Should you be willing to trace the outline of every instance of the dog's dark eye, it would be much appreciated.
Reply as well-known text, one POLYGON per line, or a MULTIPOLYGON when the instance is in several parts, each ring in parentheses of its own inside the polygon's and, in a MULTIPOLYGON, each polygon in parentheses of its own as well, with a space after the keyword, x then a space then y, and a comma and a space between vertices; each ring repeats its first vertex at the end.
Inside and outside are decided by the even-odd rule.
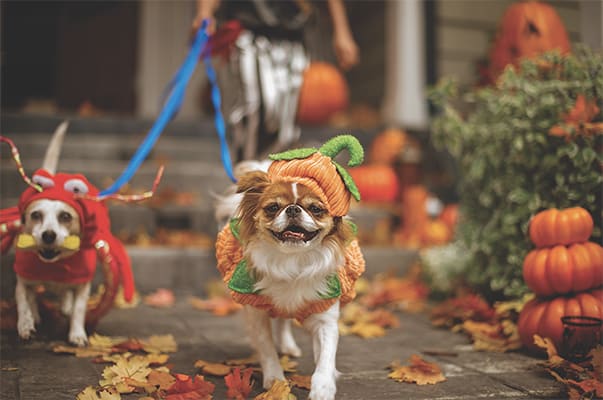
POLYGON ((320 215, 320 214, 324 213, 325 210, 322 208, 316 205, 312 204, 308 208, 310 212, 316 215, 320 215))
POLYGON ((71 222, 73 218, 72 215, 66 212, 61 212, 59 215, 59 221, 63 223, 67 223, 71 222))
POLYGON ((270 204, 263 209, 268 213, 276 213, 279 209, 279 207, 277 203, 272 203, 270 204))
POLYGON ((30 214, 30 218, 35 221, 41 220, 42 218, 42 213, 38 211, 35 211, 30 214))

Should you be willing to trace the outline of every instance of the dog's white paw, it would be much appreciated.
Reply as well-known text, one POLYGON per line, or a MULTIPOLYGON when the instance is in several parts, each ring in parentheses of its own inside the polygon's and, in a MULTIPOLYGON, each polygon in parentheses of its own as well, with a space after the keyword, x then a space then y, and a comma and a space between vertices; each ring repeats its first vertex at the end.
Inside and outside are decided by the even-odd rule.
POLYGON ((81 347, 87 345, 88 341, 87 335, 84 329, 80 328, 81 329, 71 329, 69 333, 69 342, 77 346, 81 347))
POLYGON ((17 326, 18 333, 20 338, 25 340, 29 340, 36 331, 35 326, 34 319, 30 317, 28 318, 19 318, 17 326))
POLYGON ((309 400, 334 400, 336 392, 336 383, 335 376, 331 374, 316 373, 312 375, 311 384, 311 390, 309 396, 309 400))
POLYGON ((285 379, 282 369, 279 371, 277 370, 269 372, 263 372, 263 388, 267 390, 271 388, 275 381, 279 380, 284 381, 285 379))

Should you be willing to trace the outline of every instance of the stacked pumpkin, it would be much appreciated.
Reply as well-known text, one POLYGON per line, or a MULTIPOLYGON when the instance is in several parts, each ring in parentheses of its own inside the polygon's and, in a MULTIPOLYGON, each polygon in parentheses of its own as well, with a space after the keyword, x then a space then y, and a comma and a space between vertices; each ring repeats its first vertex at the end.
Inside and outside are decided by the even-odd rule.
POLYGON ((538 296, 525 305, 519 317, 518 327, 522 343, 529 349, 539 351, 533 342, 533 334, 550 338, 559 349, 562 345, 564 328, 561 317, 568 316, 603 318, 603 249, 599 244, 588 241, 593 231, 593 221, 591 215, 584 208, 576 207, 561 210, 551 209, 540 212, 532 218, 529 228, 529 237, 536 247, 525 257, 523 265, 523 274, 526 284, 538 296))

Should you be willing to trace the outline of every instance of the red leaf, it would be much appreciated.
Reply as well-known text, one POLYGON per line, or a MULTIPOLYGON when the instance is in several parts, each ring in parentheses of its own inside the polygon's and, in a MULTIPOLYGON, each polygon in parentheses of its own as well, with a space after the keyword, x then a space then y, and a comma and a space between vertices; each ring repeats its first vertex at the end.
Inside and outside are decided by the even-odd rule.
POLYGON ((182 374, 175 374, 176 382, 167 390, 165 400, 210 400, 212 396, 210 395, 214 392, 215 386, 212 382, 205 381, 203 376, 197 375, 193 380, 190 376, 182 374))
POLYGON ((250 368, 246 368, 241 376, 240 368, 235 368, 232 372, 224 377, 225 383, 228 389, 227 392, 227 397, 232 399, 241 400, 245 400, 251 391, 254 383, 250 381, 251 375, 254 371, 250 368))

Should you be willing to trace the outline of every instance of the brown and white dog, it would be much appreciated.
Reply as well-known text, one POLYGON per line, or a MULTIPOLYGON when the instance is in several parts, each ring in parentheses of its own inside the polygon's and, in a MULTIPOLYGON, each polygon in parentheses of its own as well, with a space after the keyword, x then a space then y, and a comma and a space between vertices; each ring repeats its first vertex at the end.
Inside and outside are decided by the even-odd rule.
MULTIPOLYGON (((338 325, 341 304, 353 298, 353 283, 364 269, 364 261, 354 237, 354 231, 344 216, 332 214, 324 200, 311 188, 299 182, 274 179, 266 172, 267 163, 255 165, 259 169, 240 176, 235 194, 221 200, 217 215, 222 216, 229 207, 236 218, 219 233, 217 244, 218 267, 232 290, 233 298, 244 305, 244 314, 249 338, 259 358, 263 373, 263 387, 268 388, 277 380, 285 380, 283 370, 279 362, 278 352, 298 357, 302 354, 291 331, 291 319, 297 319, 312 336, 315 367, 311 382, 310 398, 316 400, 335 399, 337 373, 335 362, 339 336, 338 325), (330 296, 334 276, 345 290, 336 295, 330 296), (248 274, 241 282, 253 281, 252 286, 245 288, 238 283, 242 273, 248 274)), ((247 163, 245 170, 250 171, 255 166, 247 163)))
MULTIPOLYGON (((24 237, 33 238, 34 242, 26 245, 35 250, 40 261, 46 264, 53 263, 71 256, 76 252, 71 242, 81 234, 81 225, 78 213, 72 206, 62 201, 42 198, 32 201, 27 207, 22 215, 22 220, 24 237)), ((74 284, 42 281, 27 279, 17 274, 17 282, 15 292, 18 318, 17 327, 19 336, 23 339, 29 339, 35 331, 35 326, 40 320, 37 304, 35 289, 42 284, 45 288, 61 297, 61 309, 64 314, 70 317, 69 342, 81 346, 87 344, 87 337, 85 329, 86 306, 90 293, 90 282, 74 284)), ((61 147, 68 123, 64 122, 56 130, 46 153, 42 168, 51 174, 56 172, 61 147)), ((47 177, 34 175, 31 181, 44 187, 49 182, 44 182, 47 177)))

